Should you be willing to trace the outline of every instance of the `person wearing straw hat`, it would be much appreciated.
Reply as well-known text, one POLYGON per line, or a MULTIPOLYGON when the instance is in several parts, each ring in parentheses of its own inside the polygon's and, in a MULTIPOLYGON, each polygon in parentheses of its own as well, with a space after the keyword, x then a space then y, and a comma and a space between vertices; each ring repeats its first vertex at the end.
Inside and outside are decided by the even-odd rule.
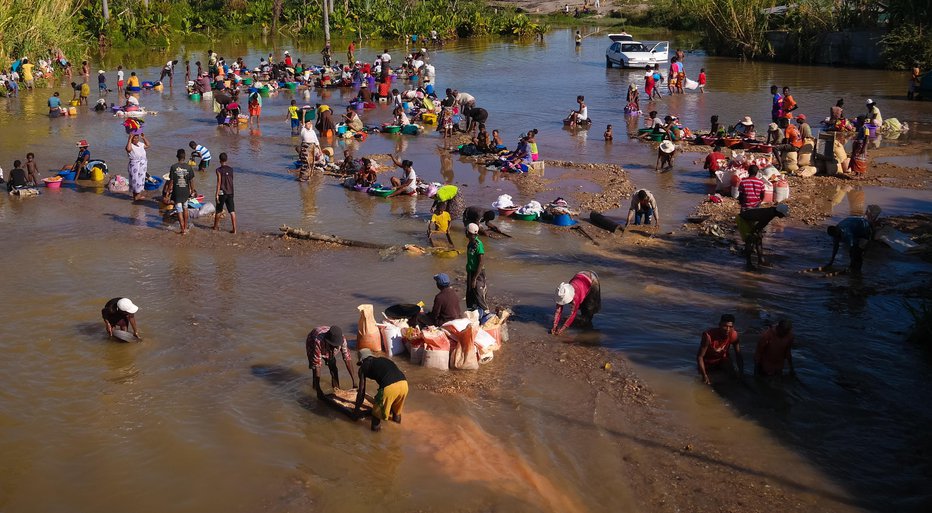
POLYGON ((78 149, 78 154, 74 163, 70 170, 75 173, 76 179, 81 177, 82 172, 86 170, 86 167, 90 160, 89 144, 86 139, 82 139, 76 142, 76 146, 78 149))
POLYGON ((320 369, 325 361, 331 374, 333 388, 339 388, 339 377, 336 364, 337 350, 343 358, 348 373, 352 381, 352 389, 357 387, 356 379, 351 367, 351 358, 346 340, 340 327, 333 324, 333 326, 320 326, 311 331, 306 338, 306 352, 313 379, 313 387, 316 392, 318 399, 323 399, 325 395, 320 386, 320 369))
POLYGON ((371 415, 371 431, 380 431, 382 420, 391 420, 396 423, 401 423, 401 416, 408 391, 408 384, 405 375, 390 358, 382 357, 376 357, 371 350, 363 348, 359 351, 358 360, 358 367, 359 387, 357 393, 354 412, 358 414, 365 399, 365 394, 367 379, 375 381, 379 387, 374 397, 371 415))
POLYGON ((658 156, 655 171, 672 170, 675 156, 676 146, 671 140, 665 140, 660 143, 658 150, 658 156))
POLYGON ((584 328, 591 328, 593 316, 601 310, 601 303, 600 282, 595 272, 586 270, 578 272, 568 283, 564 282, 557 287, 555 300, 556 308, 550 334, 559 335, 576 322, 577 326, 584 328), (560 322, 563 312, 563 307, 570 304, 570 312, 561 326, 560 322))
POLYGON ((734 127, 733 130, 736 134, 744 138, 752 139, 756 137, 755 129, 754 124, 750 116, 745 116, 742 121, 738 122, 734 127))
POLYGON ((128 298, 117 297, 110 300, 106 303, 101 312, 106 328, 109 337, 114 337, 114 327, 126 333, 131 326, 133 335, 136 339, 140 339, 135 317, 138 307, 128 298))

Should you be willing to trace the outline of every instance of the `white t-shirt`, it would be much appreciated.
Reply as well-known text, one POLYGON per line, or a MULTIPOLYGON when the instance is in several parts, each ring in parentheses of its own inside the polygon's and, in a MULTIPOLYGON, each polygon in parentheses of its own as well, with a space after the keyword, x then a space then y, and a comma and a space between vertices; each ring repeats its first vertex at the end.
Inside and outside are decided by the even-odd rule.
POLYGON ((424 62, 421 60, 416 59, 411 61, 411 63, 414 70, 417 70, 424 66, 424 62))
POLYGON ((140 104, 139 103, 138 99, 134 96, 129 96, 128 100, 127 98, 127 103, 138 106, 140 104))
POLYGON ((406 173, 402 185, 410 181, 412 183, 408 186, 404 186, 404 192, 411 192, 416 190, 417 177, 415 172, 413 166, 406 173))
POLYGON ((581 108, 579 113, 577 117, 581 120, 587 120, 588 118, 588 108, 589 107, 585 106, 581 108))
POLYGON ((117 74, 118 76, 118 80, 123 81, 124 79, 124 71, 122 70, 118 70, 117 74))
POLYGON ((425 66, 425 70, 429 79, 433 82, 435 81, 435 68, 434 66, 430 64, 426 64, 425 66))
POLYGON ((380 58, 383 63, 389 63, 391 62, 391 58, 390 53, 386 52, 382 54, 380 58))
POLYGON ((168 61, 164 67, 165 70, 172 71, 173 69, 173 61, 168 61))
POLYGON ((457 94, 455 99, 457 104, 464 104, 472 102, 475 102, 475 98, 471 95, 467 93, 461 92, 457 94))
POLYGON ((406 113, 402 112, 400 115, 400 125, 406 125, 410 124, 410 121, 406 113))
POLYGON ((319 140, 317 135, 313 127, 309 129, 303 126, 300 132, 301 142, 305 144, 312 144, 319 145, 319 140))

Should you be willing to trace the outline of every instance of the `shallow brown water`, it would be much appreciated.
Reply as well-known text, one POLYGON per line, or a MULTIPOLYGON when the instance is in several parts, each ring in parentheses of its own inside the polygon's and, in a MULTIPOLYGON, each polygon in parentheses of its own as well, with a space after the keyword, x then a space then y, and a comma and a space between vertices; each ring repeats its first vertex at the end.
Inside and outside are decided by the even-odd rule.
MULTIPOLYGON (((462 260, 398 258, 383 260, 374 252, 335 251, 291 258, 254 253, 180 249, 154 209, 103 193, 90 182, 23 201, 0 196, 5 268, 0 305, 5 313, 0 411, 0 511, 243 511, 296 509, 362 511, 381 503, 388 511, 441 511, 454 504, 463 511, 602 511, 609 503, 631 511, 640 501, 618 470, 620 450, 638 445, 616 414, 599 408, 584 391, 561 389, 546 375, 525 372, 515 389, 481 400, 416 393, 403 427, 388 426, 378 437, 327 412, 312 400, 302 341, 319 324, 355 325, 355 305, 431 299, 431 274, 461 270, 462 260), (106 300, 121 294, 139 303, 143 344, 114 344, 103 339, 98 310, 106 300)), ((554 286, 580 268, 594 268, 602 276, 605 304, 595 332, 579 339, 613 348, 636 363, 670 419, 739 452, 778 482, 805 483, 827 508, 849 503, 875 510, 921 511, 929 505, 929 356, 902 342, 909 321, 901 297, 929 277, 929 266, 882 248, 869 255, 865 279, 821 279, 794 272, 824 262, 830 252, 821 228, 788 224, 772 238, 778 267, 761 274, 742 273, 739 259, 720 250, 697 249, 683 261, 657 261, 608 252, 546 225, 501 221, 512 240, 488 243, 491 291, 519 298, 517 327, 529 337, 544 334, 554 286), (788 314, 797 325, 799 384, 704 387, 695 380, 694 359, 697 335, 724 311, 737 312, 740 329, 760 330, 765 320, 788 314)), ((654 151, 623 136, 623 92, 637 71, 604 70, 604 40, 592 38, 575 54, 570 31, 556 31, 542 43, 466 42, 433 53, 439 84, 473 93, 511 146, 519 131, 537 127, 542 158, 619 163, 638 185, 655 191, 668 229, 677 229, 707 188, 693 155, 681 156, 673 173, 653 174, 654 151), (559 123, 578 94, 585 94, 596 123, 590 134, 564 131, 559 123), (600 139, 604 123, 615 124, 616 140, 608 145, 600 139)), ((208 105, 190 102, 177 90, 142 94, 142 104, 160 113, 148 119, 150 170, 161 175, 190 138, 232 156, 241 230, 273 233, 281 223, 382 243, 417 242, 422 237, 429 200, 379 200, 346 191, 325 178, 298 185, 286 170, 294 155, 283 112, 291 97, 285 92, 265 102, 262 131, 226 132, 215 128, 208 105)), ((700 129, 715 112, 728 122, 749 114, 761 122, 769 116, 768 84, 791 85, 802 111, 817 119, 842 95, 853 111, 867 96, 879 101, 885 114, 915 126, 905 140, 930 131, 932 104, 900 100, 905 82, 887 72, 750 63, 690 55, 685 66, 692 77, 701 65, 709 74, 708 94, 667 98, 656 110, 676 113, 689 125, 700 129)), ((87 112, 68 120, 43 117, 45 96, 24 93, 0 114, 2 166, 32 150, 44 171, 72 161, 74 140, 88 138, 94 155, 125 175, 124 134, 117 119, 87 112)), ((364 153, 403 152, 423 178, 464 184, 469 203, 488 204, 504 192, 520 203, 592 187, 575 179, 534 198, 520 196, 511 180, 439 154, 440 138, 433 134, 413 138, 373 135, 357 149, 364 153)), ((930 210, 929 191, 868 189, 824 206, 839 220, 865 203, 879 203, 892 215, 930 210)), ((214 48, 255 61, 270 47, 258 41, 214 48)), ((153 79, 164 56, 132 56, 143 79, 153 79)), ((390 114, 382 107, 363 116, 367 123, 382 123, 390 114)), ((334 91, 326 101, 343 106, 351 93, 334 91)), ((421 368, 405 368, 413 382, 427 375, 421 368)), ((317 45, 286 47, 313 56, 317 45)), ((213 190, 213 177, 199 178, 201 190, 213 190)), ((103 59, 107 70, 115 67, 116 53, 103 59)))

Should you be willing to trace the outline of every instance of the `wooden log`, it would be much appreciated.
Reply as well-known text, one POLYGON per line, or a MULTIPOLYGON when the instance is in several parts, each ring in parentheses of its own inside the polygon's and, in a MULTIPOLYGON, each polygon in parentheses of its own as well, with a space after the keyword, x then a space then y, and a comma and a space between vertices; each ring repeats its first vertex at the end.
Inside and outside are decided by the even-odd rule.
POLYGON ((284 225, 279 228, 284 234, 299 239, 327 242, 352 247, 356 247, 374 249, 386 249, 391 247, 390 245, 373 243, 368 242, 345 239, 332 235, 320 234, 284 225))
POLYGON ((591 211, 589 219, 592 224, 600 228, 604 229, 613 233, 617 231, 620 226, 620 224, 610 218, 605 216, 598 212, 591 211))

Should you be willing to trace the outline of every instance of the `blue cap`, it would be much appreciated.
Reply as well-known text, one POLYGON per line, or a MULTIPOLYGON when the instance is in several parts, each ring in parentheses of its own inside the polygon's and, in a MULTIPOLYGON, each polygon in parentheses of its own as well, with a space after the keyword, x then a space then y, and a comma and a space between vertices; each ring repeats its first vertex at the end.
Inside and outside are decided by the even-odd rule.
POLYGON ((434 278, 438 286, 446 287, 450 285, 450 279, 448 275, 444 273, 441 273, 434 276, 434 278))

